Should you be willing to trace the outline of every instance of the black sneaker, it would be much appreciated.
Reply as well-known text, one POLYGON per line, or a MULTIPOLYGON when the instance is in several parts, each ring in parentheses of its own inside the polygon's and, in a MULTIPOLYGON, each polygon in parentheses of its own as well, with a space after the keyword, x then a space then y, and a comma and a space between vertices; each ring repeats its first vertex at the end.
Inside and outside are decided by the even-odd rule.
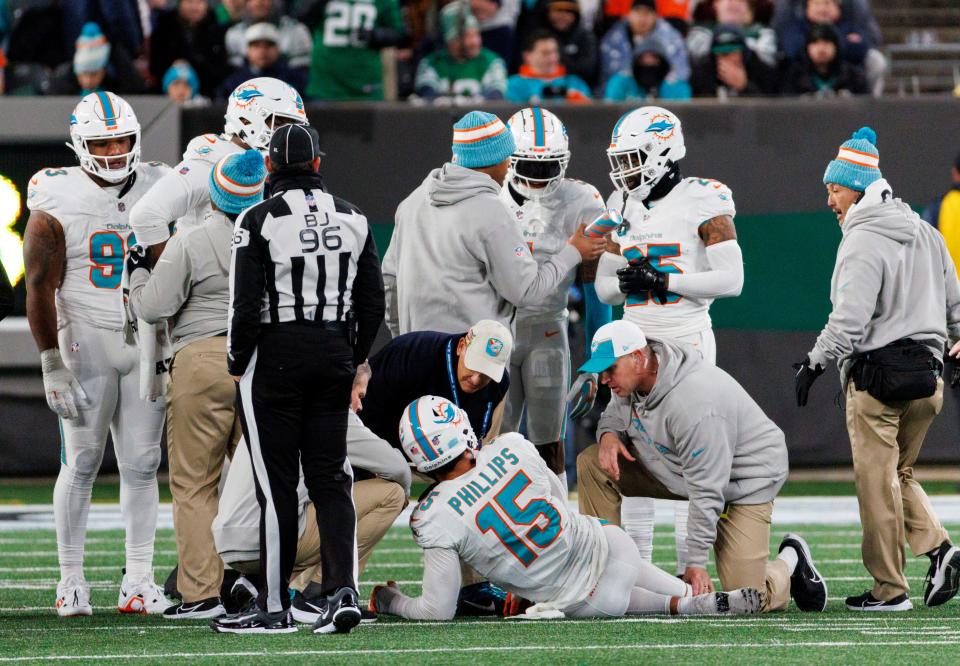
POLYGON ((925 582, 924 595, 924 602, 929 608, 944 604, 956 595, 960 586, 960 549, 946 540, 937 550, 931 561, 925 582))
POLYGON ((258 593, 257 588, 244 576, 240 576, 235 580, 230 589, 228 601, 229 611, 235 614, 244 612, 251 609, 251 604, 256 600, 258 593))
POLYGON ((356 591, 350 588, 341 588, 328 598, 326 610, 314 625, 313 632, 318 634, 339 633, 348 633, 360 623, 362 616, 358 604, 356 591))
POLYGON ((791 577, 790 586, 790 594, 800 611, 821 612, 826 608, 828 596, 827 585, 815 566, 808 545, 804 539, 798 535, 790 533, 785 535, 780 545, 778 552, 782 552, 786 547, 792 547, 798 555, 798 562, 791 577))
POLYGON ((301 591, 294 591, 291 603, 291 611, 293 616, 296 621, 302 623, 315 624, 326 609, 327 603, 326 598, 314 598, 308 599, 301 591))
POLYGON ((250 611, 212 620, 210 626, 216 633, 257 634, 292 633, 298 630, 291 614, 288 610, 275 613, 268 613, 255 606, 250 611))
POLYGON ((845 601, 848 610, 862 612, 889 612, 906 611, 910 610, 914 607, 906 594, 902 594, 890 600, 884 601, 876 599, 869 590, 860 595, 847 597, 845 601))
POLYGON ((368 609, 361 609, 361 615, 360 624, 371 624, 377 622, 378 618, 377 613, 368 609))
POLYGON ((166 609, 163 613, 164 619, 207 619, 218 618, 226 615, 226 611, 219 597, 211 597, 205 599, 193 602, 182 602, 166 609))

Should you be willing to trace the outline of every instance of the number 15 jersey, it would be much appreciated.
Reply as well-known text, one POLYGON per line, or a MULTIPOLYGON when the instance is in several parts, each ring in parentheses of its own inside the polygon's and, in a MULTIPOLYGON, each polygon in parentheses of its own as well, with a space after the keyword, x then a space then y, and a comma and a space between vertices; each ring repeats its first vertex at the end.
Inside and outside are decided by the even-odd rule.
MULTIPOLYGON (((614 192, 608 200, 608 207, 618 209, 624 217, 624 224, 610 236, 620 247, 623 258, 605 253, 597 273, 608 278, 632 259, 647 256, 654 267, 665 273, 699 273, 710 269, 705 246, 699 235, 700 226, 712 218, 725 215, 734 217, 736 213, 732 192, 723 184, 715 180, 691 177, 683 179, 667 195, 648 208, 635 198, 628 198, 625 205, 620 191, 614 192)), ((672 338, 693 334, 713 327, 708 311, 713 299, 689 297, 668 292, 666 299, 648 293, 627 295, 624 305, 624 319, 637 324, 646 334, 655 337, 672 338)))
POLYGON ((56 296, 58 325, 61 329, 68 322, 83 322, 103 329, 123 330, 123 305, 120 287, 125 253, 136 241, 128 220, 130 209, 170 168, 161 162, 141 163, 125 183, 101 187, 79 167, 40 170, 31 178, 28 188, 27 205, 30 210, 43 212, 58 220, 64 232, 66 257, 64 276, 56 296))
POLYGON ((548 469, 533 445, 516 432, 498 437, 479 451, 475 468, 458 478, 440 483, 418 504, 411 516, 411 526, 416 542, 423 548, 442 548, 454 551, 483 577, 508 590, 534 602, 549 602, 561 609, 585 599, 595 585, 606 563, 608 546, 598 519, 570 512, 566 502, 566 494, 557 476, 548 469))

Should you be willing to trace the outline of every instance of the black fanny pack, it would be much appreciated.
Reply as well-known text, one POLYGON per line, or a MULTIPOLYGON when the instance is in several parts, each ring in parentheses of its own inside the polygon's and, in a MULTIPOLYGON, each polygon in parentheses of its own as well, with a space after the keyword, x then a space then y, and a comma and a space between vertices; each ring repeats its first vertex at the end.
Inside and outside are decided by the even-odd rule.
POLYGON ((938 379, 942 371, 942 364, 923 342, 905 338, 889 344, 879 349, 860 354, 854 362, 851 372, 851 376, 857 390, 866 390, 871 396, 883 402, 916 400, 930 397, 936 392, 938 379))

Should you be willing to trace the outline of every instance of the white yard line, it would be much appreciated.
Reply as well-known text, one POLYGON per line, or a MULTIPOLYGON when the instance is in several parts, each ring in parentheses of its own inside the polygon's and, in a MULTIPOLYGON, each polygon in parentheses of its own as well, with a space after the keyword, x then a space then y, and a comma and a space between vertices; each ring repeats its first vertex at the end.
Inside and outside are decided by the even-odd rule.
MULTIPOLYGON (((137 653, 135 658, 163 659, 213 657, 342 656, 354 657, 362 656, 434 654, 470 654, 526 651, 547 652, 620 651, 624 650, 660 652, 682 650, 790 650, 808 648, 819 648, 956 645, 956 640, 942 640, 845 641, 788 642, 778 641, 767 643, 732 643, 634 644, 615 644, 562 646, 546 644, 499 646, 447 646, 429 648, 294 650, 229 651, 154 653, 137 653)), ((55 655, 15 657, 0 657, 0 662, 76 660, 129 660, 135 656, 128 652, 123 654, 55 655)))
MULTIPOLYGON (((776 499, 773 517, 774 524, 804 524, 849 526, 859 524, 859 511, 856 498, 851 496, 817 496, 811 497, 785 497, 776 499)), ((0 531, 17 531, 29 529, 49 529, 53 527, 52 504, 37 505, 0 505, 0 531)), ((93 504, 90 511, 89 522, 90 529, 123 529, 124 525, 118 504, 93 504)), ((944 522, 960 522, 960 495, 935 495, 930 498, 939 519, 944 522)), ((657 525, 672 525, 674 520, 672 503, 657 501, 655 520, 657 525)), ((172 528, 171 504, 162 504, 158 513, 158 528, 172 528)), ((413 506, 409 506, 395 519, 394 526, 406 526, 413 506)), ((569 500, 570 508, 576 512, 576 502, 569 500)))

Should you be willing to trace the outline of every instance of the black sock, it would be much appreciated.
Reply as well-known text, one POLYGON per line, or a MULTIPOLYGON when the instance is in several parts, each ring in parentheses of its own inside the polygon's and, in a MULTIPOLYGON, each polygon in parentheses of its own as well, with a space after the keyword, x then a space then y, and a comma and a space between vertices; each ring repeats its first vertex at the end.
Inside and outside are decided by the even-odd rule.
POLYGON ((952 543, 948 540, 945 540, 936 548, 928 552, 927 555, 931 560, 931 562, 935 563, 940 553, 945 551, 952 547, 952 543))

